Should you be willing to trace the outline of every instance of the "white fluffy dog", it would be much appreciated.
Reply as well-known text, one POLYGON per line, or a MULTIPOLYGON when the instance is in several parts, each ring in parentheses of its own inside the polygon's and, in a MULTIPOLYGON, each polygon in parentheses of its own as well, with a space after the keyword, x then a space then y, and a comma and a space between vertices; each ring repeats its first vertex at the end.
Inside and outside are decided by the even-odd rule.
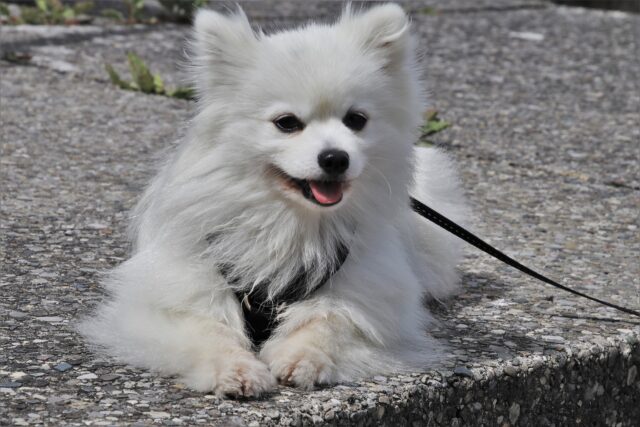
POLYGON ((334 25, 314 24, 269 35, 253 31, 242 10, 226 15, 207 10, 198 11, 194 25, 193 66, 199 109, 188 137, 149 186, 135 211, 131 234, 135 242, 132 257, 110 273, 105 283, 112 297, 81 328, 90 341, 125 362, 179 377, 190 387, 231 396, 255 396, 273 389, 278 381, 308 389, 317 384, 333 383, 396 369, 419 368, 438 358, 438 343, 427 334, 431 318, 423 303, 425 295, 436 298, 452 293, 457 280, 455 268, 461 252, 457 241, 410 210, 409 193, 453 219, 460 222, 466 210, 451 160, 437 149, 414 149, 425 106, 407 17, 399 6, 387 3, 357 13, 348 8, 334 25), (271 314, 268 333, 252 343, 250 312, 265 305, 271 314))

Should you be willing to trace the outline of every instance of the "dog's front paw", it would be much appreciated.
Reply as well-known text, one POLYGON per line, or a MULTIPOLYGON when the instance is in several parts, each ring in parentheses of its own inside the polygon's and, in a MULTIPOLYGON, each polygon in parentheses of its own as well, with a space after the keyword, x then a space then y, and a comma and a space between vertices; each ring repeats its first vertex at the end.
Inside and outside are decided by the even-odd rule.
POLYGON ((216 395, 220 396, 239 397, 257 397, 264 393, 273 389, 276 385, 275 378, 268 368, 267 365, 257 359, 252 355, 244 355, 228 362, 223 370, 218 374, 217 383, 215 390, 216 395))
POLYGON ((218 359, 216 363, 200 365, 186 374, 182 379, 191 387, 200 391, 212 391, 217 395, 221 397, 257 397, 272 390, 276 386, 277 382, 265 363, 257 359, 252 353, 232 353, 218 359))
POLYGON ((267 361, 272 372, 279 382, 286 385, 291 385, 308 390, 312 390, 315 384, 326 384, 334 381, 333 374, 335 371, 335 364, 327 354, 321 350, 310 346, 306 346, 298 349, 288 349, 281 352, 269 352, 273 357, 267 357, 267 361))

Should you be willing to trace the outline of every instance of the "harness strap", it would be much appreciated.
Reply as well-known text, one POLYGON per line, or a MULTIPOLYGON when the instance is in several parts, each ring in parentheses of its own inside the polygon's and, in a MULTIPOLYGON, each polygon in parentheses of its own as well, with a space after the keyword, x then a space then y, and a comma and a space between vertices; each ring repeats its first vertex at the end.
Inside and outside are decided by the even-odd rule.
MULTIPOLYGON (((338 246, 336 264, 331 268, 327 269, 323 277, 313 289, 307 289, 307 284, 310 273, 306 270, 301 270, 292 281, 286 286, 285 290, 274 298, 269 298, 266 291, 270 282, 266 281, 254 287, 254 292, 248 293, 242 290, 234 290, 235 295, 242 308, 245 324, 245 329, 253 344, 257 348, 270 337, 278 322, 277 315, 282 307, 303 300, 326 284, 333 275, 341 268, 348 256, 350 250, 341 242, 338 246)), ((229 284, 238 283, 238 278, 230 276, 231 266, 218 266, 219 271, 229 284)))

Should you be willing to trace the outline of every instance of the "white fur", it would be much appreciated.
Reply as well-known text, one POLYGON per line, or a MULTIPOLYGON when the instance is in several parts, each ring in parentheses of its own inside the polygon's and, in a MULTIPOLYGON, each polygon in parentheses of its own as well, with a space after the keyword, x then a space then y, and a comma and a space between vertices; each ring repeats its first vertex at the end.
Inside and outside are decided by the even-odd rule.
POLYGON ((193 76, 199 95, 199 110, 187 139, 152 182, 136 209, 131 230, 134 247, 132 257, 110 273, 104 284, 112 296, 81 328, 89 340, 125 362, 181 377, 190 387, 226 395, 258 395, 275 387, 276 379, 305 388, 407 367, 420 368, 437 359, 440 347, 426 332, 432 320, 423 303, 423 296, 443 297, 455 289, 459 245, 456 240, 413 213, 408 206, 409 192, 456 221, 463 219, 465 208, 452 162, 438 149, 414 149, 424 106, 408 19, 399 6, 388 4, 357 13, 348 8, 334 25, 315 24, 270 35, 254 33, 241 9, 229 16, 205 10, 196 15, 193 46, 193 76), (324 287, 280 313, 280 326, 256 355, 245 333, 242 312, 230 286, 219 273, 216 266, 228 262, 243 279, 235 285, 250 288, 269 278, 269 295, 277 295, 304 265, 310 273, 309 286, 314 286, 334 260, 337 242, 345 241, 350 251, 348 259, 324 287), (318 207, 265 172, 272 164, 294 177, 313 178, 321 173, 316 160, 319 150, 332 147, 348 151, 351 161, 347 176, 352 184, 337 207, 318 207), (283 134, 272 124, 273 117, 286 112, 295 114, 307 124, 298 134, 283 134), (361 132, 350 131, 340 120, 351 107, 366 112, 370 120, 361 132))

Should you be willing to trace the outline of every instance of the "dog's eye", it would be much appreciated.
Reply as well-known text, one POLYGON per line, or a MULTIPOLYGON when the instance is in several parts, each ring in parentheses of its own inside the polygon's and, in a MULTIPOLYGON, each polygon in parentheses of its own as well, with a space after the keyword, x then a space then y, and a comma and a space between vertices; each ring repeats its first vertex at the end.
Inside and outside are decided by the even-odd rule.
POLYGON ((295 115, 291 114, 284 114, 274 119, 273 122, 278 129, 283 132, 287 133, 291 133, 303 130, 305 126, 303 122, 298 119, 295 115))
POLYGON ((364 113, 352 111, 349 111, 344 117, 342 121, 345 126, 354 131, 358 131, 362 130, 365 126, 368 120, 367 116, 364 113))

